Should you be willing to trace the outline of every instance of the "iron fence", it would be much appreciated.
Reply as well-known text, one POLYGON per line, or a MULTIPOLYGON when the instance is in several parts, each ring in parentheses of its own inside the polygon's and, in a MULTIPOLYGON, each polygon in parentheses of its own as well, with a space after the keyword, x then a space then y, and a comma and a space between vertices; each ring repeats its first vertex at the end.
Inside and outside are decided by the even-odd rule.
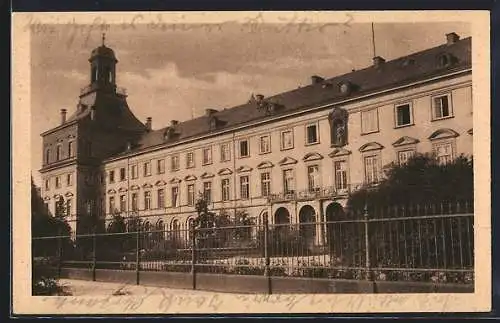
POLYGON ((332 219, 325 216, 326 221, 273 224, 267 218, 247 225, 227 224, 223 226, 197 228, 193 226, 182 225, 168 229, 141 225, 129 226, 126 232, 97 232, 77 235, 74 241, 68 236, 33 237, 33 259, 53 259, 53 264, 60 269, 64 267, 85 268, 92 270, 94 277, 96 269, 110 269, 137 272, 137 278, 140 271, 161 271, 190 273, 194 276, 198 273, 206 273, 335 279, 345 279, 473 284, 474 278, 474 225, 473 204, 466 203, 444 203, 426 206, 410 206, 379 209, 366 209, 362 212, 347 212, 332 219))

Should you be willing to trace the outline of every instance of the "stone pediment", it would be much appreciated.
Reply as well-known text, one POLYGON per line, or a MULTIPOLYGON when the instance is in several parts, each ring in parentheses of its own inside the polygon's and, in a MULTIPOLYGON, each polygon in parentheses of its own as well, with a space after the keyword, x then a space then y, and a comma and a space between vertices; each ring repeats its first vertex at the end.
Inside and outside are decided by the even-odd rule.
POLYGON ((156 182, 155 185, 156 186, 165 186, 167 184, 164 180, 160 180, 156 182))
POLYGON ((467 132, 469 135, 473 135, 473 128, 472 128, 467 131, 467 132))
POLYGON ((200 176, 203 180, 204 179, 211 178, 215 176, 214 174, 208 172, 206 172, 204 173, 200 176))
POLYGON ((49 196, 46 196, 46 198, 45 196, 43 200, 47 201, 51 199, 49 196))
POLYGON ((259 163, 257 167, 258 169, 262 169, 274 167, 274 163, 273 165, 272 163, 268 161, 264 161, 264 162, 259 163))
POLYGON ((138 190, 141 188, 137 185, 133 185, 129 188, 132 190, 138 190))
POLYGON ((152 188, 152 184, 148 183, 146 183, 141 186, 144 188, 152 188))
POLYGON ((65 193, 65 196, 68 197, 72 197, 73 195, 73 193, 72 192, 69 192, 65 193))
POLYGON ((361 152, 365 152, 375 150, 380 150, 384 148, 385 147, 376 142, 371 142, 366 144, 365 144, 360 147, 359 150, 361 152))
POLYGON ((303 157, 303 161, 307 162, 310 161, 314 161, 323 159, 323 156, 321 154, 317 153, 308 153, 303 157))
POLYGON ((188 175, 183 179, 186 181, 193 181, 197 179, 197 177, 193 175, 188 175))
POLYGON ((168 182, 173 184, 174 183, 180 183, 181 181, 181 179, 179 179, 175 177, 173 178, 168 182))
POLYGON ((431 140, 437 140, 441 139, 454 138, 459 136, 459 134, 455 131, 451 129, 447 128, 443 128, 436 131, 431 134, 428 139, 431 140))
POLYGON ((283 159, 279 161, 279 165, 282 166, 294 164, 298 163, 297 162, 297 160, 293 158, 289 157, 287 157, 283 158, 283 159))
POLYGON ((345 156, 351 154, 351 151, 343 148, 336 148, 331 153, 330 152, 328 156, 332 158, 334 157, 345 156))
POLYGON ((251 167, 247 166, 241 166, 236 170, 238 173, 245 172, 249 172, 253 169, 251 167))
POLYGON ((53 197, 53 198, 57 200, 63 197, 61 196, 63 195, 58 194, 54 194, 53 197))
POLYGON ((116 190, 112 189, 110 189, 106 192, 109 194, 116 194, 116 190))
POLYGON ((407 136, 403 136, 397 140, 392 144, 395 148, 396 147, 407 145, 410 145, 419 143, 419 140, 415 138, 407 136))
POLYGON ((233 173, 229 168, 224 168, 218 171, 218 175, 229 175, 233 173))
POLYGON ((127 188, 122 187, 120 188, 119 188, 118 192, 124 193, 122 192, 127 192, 127 188))

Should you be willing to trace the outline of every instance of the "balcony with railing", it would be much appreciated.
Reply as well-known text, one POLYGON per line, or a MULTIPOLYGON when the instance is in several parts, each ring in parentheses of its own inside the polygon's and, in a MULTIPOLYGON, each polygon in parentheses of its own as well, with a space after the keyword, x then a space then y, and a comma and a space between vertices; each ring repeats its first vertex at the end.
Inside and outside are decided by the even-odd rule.
POLYGON ((360 189, 364 184, 350 184, 343 188, 337 188, 333 186, 314 188, 316 189, 307 189, 276 193, 268 195, 268 203, 275 203, 291 201, 317 200, 324 199, 328 199, 348 197, 350 193, 360 189))

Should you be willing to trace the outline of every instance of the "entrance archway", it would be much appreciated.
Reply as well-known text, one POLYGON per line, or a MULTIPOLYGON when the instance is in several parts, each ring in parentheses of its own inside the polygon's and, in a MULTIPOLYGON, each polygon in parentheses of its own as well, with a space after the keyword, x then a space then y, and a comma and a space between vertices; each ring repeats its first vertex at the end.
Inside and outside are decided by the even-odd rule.
POLYGON ((313 207, 309 205, 305 205, 300 209, 299 214, 299 232, 300 236, 304 239, 307 246, 311 246, 315 244, 314 243, 316 236, 316 213, 313 207))
POLYGON ((337 223, 333 222, 343 219, 345 213, 343 207, 338 203, 335 202, 328 205, 325 212, 326 216, 326 241, 329 248, 330 254, 335 257, 340 257, 341 259, 343 255, 342 240, 342 235, 346 232, 343 232, 343 227, 341 223, 337 223))

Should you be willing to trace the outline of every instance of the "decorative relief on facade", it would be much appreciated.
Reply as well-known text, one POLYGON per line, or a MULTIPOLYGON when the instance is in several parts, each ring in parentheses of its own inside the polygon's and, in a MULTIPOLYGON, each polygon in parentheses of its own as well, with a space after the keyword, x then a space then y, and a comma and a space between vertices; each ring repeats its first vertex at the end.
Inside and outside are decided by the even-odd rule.
POLYGON ((431 134, 428 139, 432 141, 433 140, 443 139, 452 138, 458 137, 459 135, 457 132, 451 129, 447 128, 443 128, 436 131, 431 134))
POLYGON ((241 166, 236 170, 238 173, 245 172, 249 172, 253 169, 251 167, 247 166, 241 166))
POLYGON ((283 159, 279 161, 279 165, 282 166, 293 164, 296 164, 297 162, 298 161, 290 157, 287 157, 283 158, 283 159))
POLYGON ((321 154, 317 153, 308 153, 303 157, 303 161, 314 161, 323 159, 323 156, 321 154))
POLYGON ((392 144, 395 148, 396 147, 407 145, 410 145, 419 143, 419 140, 415 138, 407 136, 403 136, 397 140, 392 144))
POLYGON ((375 150, 379 150, 384 148, 385 147, 376 142, 371 142, 366 144, 365 144, 360 147, 359 150, 361 152, 365 152, 375 150))
POLYGON ((224 168, 220 170, 219 169, 218 175, 229 175, 233 173, 229 168, 224 168))
POLYGON ((156 182, 155 185, 158 186, 165 186, 167 184, 164 180, 160 180, 156 182))
POLYGON ((215 176, 214 174, 208 172, 206 172, 204 173, 200 176, 203 180, 204 179, 211 178, 215 176))
POLYGON ((197 177, 193 175, 188 175, 183 179, 186 181, 193 181, 197 179, 197 177))
POLYGON ((264 162, 259 163, 257 166, 258 169, 262 169, 274 167, 274 164, 268 161, 264 161, 264 162))
POLYGON ((331 140, 331 145, 335 147, 341 147, 347 145, 348 141, 348 112, 341 108, 334 108, 332 112, 329 115, 330 130, 331 140))
POLYGON ((328 156, 332 158, 341 156, 345 156, 351 154, 351 151, 343 148, 336 148, 331 153, 330 152, 328 156))

